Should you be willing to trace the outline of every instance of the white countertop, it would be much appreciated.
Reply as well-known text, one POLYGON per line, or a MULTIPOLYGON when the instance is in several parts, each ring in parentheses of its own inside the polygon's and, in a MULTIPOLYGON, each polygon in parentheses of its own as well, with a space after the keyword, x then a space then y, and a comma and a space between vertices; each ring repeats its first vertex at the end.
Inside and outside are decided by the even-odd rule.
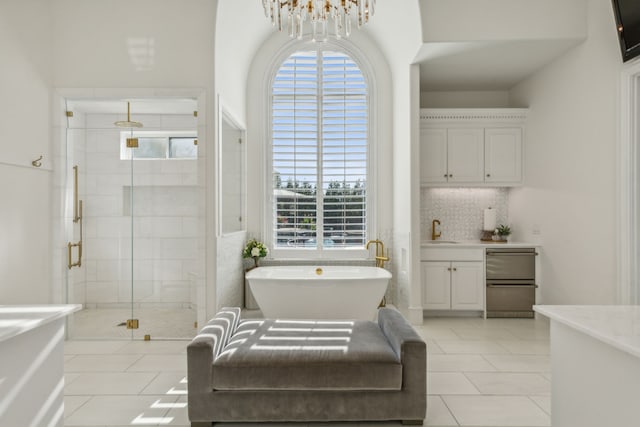
POLYGON ((589 306, 571 305, 535 305, 533 310, 548 317, 552 320, 568 326, 625 352, 640 358, 640 306, 589 306))
POLYGON ((0 342, 4 341, 68 315, 83 308, 78 304, 68 304, 66 305, 0 305, 0 342))
POLYGON ((538 247, 541 245, 528 242, 515 242, 509 241, 505 243, 491 242, 487 242, 478 240, 464 241, 457 241, 437 240, 435 241, 424 241, 420 244, 422 248, 431 248, 444 247, 448 248, 455 247, 466 247, 481 248, 492 247, 499 248, 504 247, 511 248, 534 247, 538 247))

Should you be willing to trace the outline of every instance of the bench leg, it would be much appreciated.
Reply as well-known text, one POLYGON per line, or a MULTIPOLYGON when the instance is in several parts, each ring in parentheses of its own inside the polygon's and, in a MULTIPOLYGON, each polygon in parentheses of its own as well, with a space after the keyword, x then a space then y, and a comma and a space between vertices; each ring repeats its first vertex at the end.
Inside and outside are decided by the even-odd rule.
POLYGON ((417 420, 403 420, 401 421, 403 425, 423 425, 423 421, 425 420, 419 419, 417 420))

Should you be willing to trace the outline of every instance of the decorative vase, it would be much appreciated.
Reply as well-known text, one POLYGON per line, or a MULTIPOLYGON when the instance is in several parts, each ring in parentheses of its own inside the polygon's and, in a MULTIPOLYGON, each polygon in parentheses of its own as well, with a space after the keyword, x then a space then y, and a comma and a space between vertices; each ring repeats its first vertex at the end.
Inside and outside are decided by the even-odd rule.
POLYGON ((252 268, 256 268, 258 267, 258 263, 259 257, 253 257, 254 263, 254 267, 252 268))

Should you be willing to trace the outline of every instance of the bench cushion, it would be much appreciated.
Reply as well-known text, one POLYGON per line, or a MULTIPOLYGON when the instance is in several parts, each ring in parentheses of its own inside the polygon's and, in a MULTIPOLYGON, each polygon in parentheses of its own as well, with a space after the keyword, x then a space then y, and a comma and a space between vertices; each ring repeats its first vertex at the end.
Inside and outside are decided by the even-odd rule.
POLYGON ((256 319, 241 321, 235 333, 213 363, 212 381, 214 390, 400 390, 402 385, 402 364, 377 324, 369 321, 272 320, 256 319))

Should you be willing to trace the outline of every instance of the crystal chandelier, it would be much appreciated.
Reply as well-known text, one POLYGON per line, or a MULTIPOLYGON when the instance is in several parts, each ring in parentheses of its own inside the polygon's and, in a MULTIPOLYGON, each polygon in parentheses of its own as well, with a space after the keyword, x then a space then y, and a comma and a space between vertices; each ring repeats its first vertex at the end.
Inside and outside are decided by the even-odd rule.
POLYGON ((326 41, 330 32, 335 38, 347 37, 351 34, 352 20, 356 22, 358 28, 365 24, 374 13, 375 0, 262 0, 265 14, 280 32, 287 25, 289 36, 301 39, 305 30, 305 21, 310 22, 313 41, 326 41))

